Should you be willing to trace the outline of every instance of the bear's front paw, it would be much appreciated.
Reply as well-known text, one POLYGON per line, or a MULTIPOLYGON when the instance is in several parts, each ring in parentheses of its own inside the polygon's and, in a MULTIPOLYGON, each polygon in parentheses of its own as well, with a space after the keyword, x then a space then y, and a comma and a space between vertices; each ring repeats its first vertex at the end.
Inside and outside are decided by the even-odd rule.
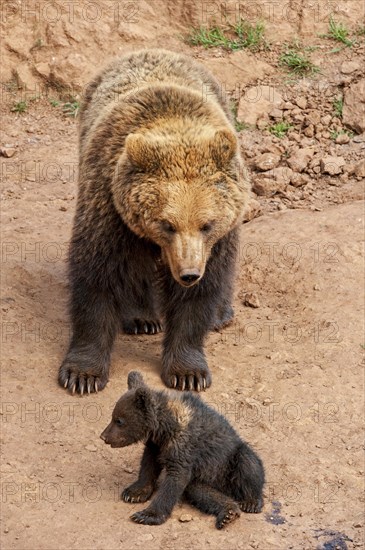
POLYGON ((106 385, 108 381, 108 365, 94 366, 95 360, 90 361, 91 365, 85 365, 85 360, 79 361, 74 359, 70 359, 66 358, 59 370, 58 379, 60 385, 67 389, 73 394, 78 393, 82 395, 87 392, 88 394, 102 390, 106 385))
POLYGON ((122 500, 126 502, 133 503, 146 502, 150 498, 153 493, 153 488, 150 486, 141 487, 136 483, 124 489, 121 495, 122 500))
POLYGON ((160 525, 166 521, 167 517, 152 510, 148 508, 146 509, 135 513, 130 517, 134 522, 147 525, 160 525))
POLYGON ((203 391, 211 385, 211 375, 203 354, 195 349, 184 353, 184 355, 175 356, 166 354, 163 360, 164 366, 163 371, 161 376, 163 381, 167 387, 183 391, 203 391))

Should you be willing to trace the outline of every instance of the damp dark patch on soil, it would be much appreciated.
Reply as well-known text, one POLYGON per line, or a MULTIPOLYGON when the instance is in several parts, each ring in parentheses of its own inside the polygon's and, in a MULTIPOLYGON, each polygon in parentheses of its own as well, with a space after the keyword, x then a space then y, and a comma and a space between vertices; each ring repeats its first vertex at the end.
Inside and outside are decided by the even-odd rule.
POLYGON ((348 550, 348 546, 347 546, 346 542, 353 542, 353 540, 349 538, 346 534, 331 530, 319 529, 315 531, 315 538, 319 539, 323 537, 330 537, 330 539, 324 542, 322 542, 317 546, 316 550, 348 550))
POLYGON ((266 513, 265 517, 266 521, 274 525, 280 525, 286 523, 286 519, 281 515, 280 516, 281 508, 281 503, 278 501, 272 501, 272 509, 271 513, 266 513))

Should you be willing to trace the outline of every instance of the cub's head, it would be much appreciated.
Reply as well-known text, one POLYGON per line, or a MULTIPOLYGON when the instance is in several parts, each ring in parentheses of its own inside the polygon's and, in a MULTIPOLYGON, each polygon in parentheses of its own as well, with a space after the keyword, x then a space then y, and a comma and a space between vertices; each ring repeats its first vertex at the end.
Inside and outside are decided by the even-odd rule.
POLYGON ((155 404, 153 392, 146 386, 140 373, 136 371, 131 371, 128 376, 128 391, 120 398, 116 404, 112 414, 112 419, 110 423, 102 433, 100 437, 108 444, 112 447, 124 447, 143 440, 147 438, 148 434, 155 428, 156 419, 155 414, 155 404))
POLYGON ((201 279, 214 244, 237 225, 248 201, 248 184, 244 177, 237 149, 237 139, 228 126, 221 129, 206 127, 200 130, 175 121, 171 126, 129 135, 126 140, 124 153, 119 162, 113 188, 115 204, 123 219, 132 231, 160 246, 163 260, 168 265, 175 280, 180 284, 187 287, 194 285, 201 279))

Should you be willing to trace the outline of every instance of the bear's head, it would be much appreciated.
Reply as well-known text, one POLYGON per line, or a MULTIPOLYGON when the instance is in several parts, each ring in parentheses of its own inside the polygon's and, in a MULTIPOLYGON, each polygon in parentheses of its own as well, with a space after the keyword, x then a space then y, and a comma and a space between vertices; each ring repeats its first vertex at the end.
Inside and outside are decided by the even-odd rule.
POLYGON ((131 371, 128 376, 128 391, 120 398, 116 404, 112 414, 112 419, 110 423, 102 433, 100 437, 107 444, 114 448, 127 446, 137 442, 145 440, 148 436, 156 427, 155 401, 153 392, 146 386, 140 373, 136 371, 131 371))
POLYGON ((118 163, 113 188, 114 202, 124 221, 134 233, 159 245, 162 252, 162 258, 168 265, 174 278, 179 284, 187 287, 197 283, 201 279, 214 244, 237 225, 248 201, 248 184, 242 170, 242 162, 239 157, 236 136, 228 126, 218 129, 212 126, 192 127, 182 121, 178 124, 175 120, 168 126, 160 126, 143 133, 131 133, 126 139, 124 152, 118 163))

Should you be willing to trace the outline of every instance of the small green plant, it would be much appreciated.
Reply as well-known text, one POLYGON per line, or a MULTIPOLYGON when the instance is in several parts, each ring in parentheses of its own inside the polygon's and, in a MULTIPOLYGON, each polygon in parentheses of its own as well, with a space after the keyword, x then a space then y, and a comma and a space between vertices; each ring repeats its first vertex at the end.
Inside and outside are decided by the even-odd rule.
POLYGON ((344 24, 340 22, 336 22, 332 15, 329 22, 329 30, 328 34, 321 35, 322 37, 332 39, 336 41, 341 42, 348 47, 352 47, 355 42, 349 39, 349 32, 347 28, 344 24))
POLYGON ((334 131, 333 130, 330 134, 331 139, 335 141, 339 135, 343 135, 345 134, 349 136, 351 139, 354 135, 354 133, 352 131, 348 130, 344 129, 346 130, 334 131))
POLYGON ((343 98, 341 97, 334 100, 333 105, 335 115, 339 118, 342 118, 343 112, 343 98))
POLYGON ((232 100, 231 101, 230 106, 232 114, 233 114, 234 118, 234 122, 235 128, 237 132, 241 132, 243 130, 248 128, 250 126, 245 123, 241 122, 237 119, 237 117, 238 105, 236 101, 232 100))
POLYGON ((58 101, 55 99, 50 99, 49 102, 50 103, 52 107, 58 107, 60 105, 59 101, 58 101))
POLYGON ((283 138, 292 126, 291 124, 286 121, 281 121, 273 125, 268 128, 269 132, 279 138, 283 138))
POLYGON ((63 113, 67 116, 69 116, 75 118, 78 116, 80 107, 80 103, 77 101, 70 101, 72 102, 67 102, 63 104, 63 113))
POLYGON ((297 75, 312 74, 319 72, 320 68, 313 64, 307 55, 293 48, 289 48, 280 56, 279 63, 280 65, 286 67, 292 73, 297 75))
POLYGON ((20 101, 15 103, 11 109, 12 112, 23 113, 27 110, 28 105, 27 105, 26 101, 20 101))
POLYGON ((264 37, 264 26, 261 22, 253 25, 243 20, 239 20, 235 25, 228 24, 224 30, 218 26, 193 28, 187 38, 187 42, 192 45, 200 45, 206 48, 217 47, 222 47, 232 51, 246 48, 257 49, 261 46, 266 44, 264 37))

